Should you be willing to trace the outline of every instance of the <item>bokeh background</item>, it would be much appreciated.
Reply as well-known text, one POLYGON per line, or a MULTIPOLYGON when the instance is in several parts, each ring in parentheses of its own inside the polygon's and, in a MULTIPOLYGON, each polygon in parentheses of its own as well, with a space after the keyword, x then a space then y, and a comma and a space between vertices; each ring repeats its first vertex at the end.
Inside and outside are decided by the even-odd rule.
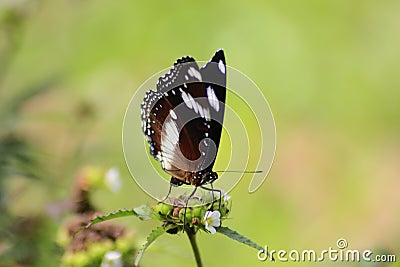
MULTIPOLYGON (((400 255, 400 65, 400 1, 394 1, 213 1, 189 2, 101 1, 0 0, 0 266, 58 266, 62 251, 56 244, 58 229, 68 212, 62 205, 70 196, 75 177, 84 168, 95 166, 106 169, 114 166, 119 169, 123 185, 117 194, 101 187, 90 194, 94 204, 103 212, 155 203, 134 182, 125 165, 121 142, 122 124, 125 110, 133 93, 146 79, 184 55, 191 55, 200 60, 206 60, 219 48, 224 47, 228 64, 247 74, 261 89, 268 100, 274 114, 277 132, 277 147, 275 160, 267 180, 255 194, 247 194, 248 182, 242 182, 230 193, 233 201, 231 217, 225 224, 269 249, 311 249, 320 250, 335 247, 337 238, 346 238, 350 249, 366 249, 400 255)), ((205 266, 265 266, 272 263, 258 261, 256 251, 219 235, 212 236, 202 233, 198 239, 205 266)), ((186 236, 163 235, 144 256, 142 266, 195 266, 186 236)), ((146 236, 159 222, 142 222, 132 217, 119 220, 135 232, 138 246, 142 244, 146 236)), ((325 262, 319 265, 363 266, 359 264, 325 262)), ((141 151, 137 156, 138 161, 148 160, 141 151)), ((219 153, 224 158, 223 146, 219 153)), ((276 267, 286 263, 275 262, 276 267)))

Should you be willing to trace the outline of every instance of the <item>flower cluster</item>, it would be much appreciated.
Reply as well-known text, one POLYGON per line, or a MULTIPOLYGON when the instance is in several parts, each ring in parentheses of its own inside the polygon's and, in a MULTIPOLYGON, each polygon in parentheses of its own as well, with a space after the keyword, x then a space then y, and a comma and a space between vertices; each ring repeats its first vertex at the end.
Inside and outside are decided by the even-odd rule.
MULTIPOLYGON (((89 230, 95 231, 103 236, 109 236, 104 234, 105 230, 99 231, 93 228, 99 223, 107 221, 116 218, 134 215, 144 222, 153 218, 163 222, 162 226, 158 226, 147 236, 145 244, 138 251, 135 259, 134 266, 139 266, 141 260, 146 250, 157 238, 166 233, 175 234, 181 231, 185 231, 190 241, 198 266, 202 266, 199 252, 196 240, 196 233, 200 230, 213 234, 218 233, 224 235, 229 238, 249 246, 258 250, 263 250, 263 248, 244 236, 226 226, 221 225, 222 220, 227 217, 230 212, 231 203, 229 201, 230 197, 221 190, 215 190, 208 195, 189 197, 185 195, 177 197, 169 197, 165 202, 161 202, 154 206, 150 206, 145 204, 131 209, 120 209, 104 215, 97 216, 89 221, 86 226, 75 229, 74 233, 75 237, 86 232, 88 236, 93 236, 89 230)), ((122 262, 126 262, 124 259, 124 250, 119 247, 118 243, 122 238, 116 238, 117 247, 106 247, 107 252, 103 250, 101 251, 102 261, 101 267, 120 267, 122 262)), ((83 254, 77 254, 69 258, 65 258, 63 262, 74 263, 72 264, 64 264, 70 266, 87 266, 87 257, 83 254), (75 264, 79 260, 79 264, 75 264)), ((97 249, 93 251, 98 255, 100 250, 97 249)), ((131 251, 128 255, 134 255, 131 251)), ((95 248, 93 245, 88 248, 95 248)), ((130 248, 130 246, 125 246, 125 248, 130 248)), ((105 246, 100 247, 105 249, 105 246)))
POLYGON ((161 202, 156 205, 151 207, 153 218, 162 221, 164 226, 168 226, 168 233, 174 234, 185 228, 190 228, 196 231, 200 229, 212 234, 216 234, 216 228, 221 227, 221 220, 227 217, 229 213, 230 201, 229 202, 230 196, 223 192, 222 191, 221 198, 216 198, 215 195, 211 197, 216 199, 210 200, 210 196, 202 197, 194 197, 190 199, 188 207, 186 204, 187 199, 184 195, 177 198, 169 198, 168 202, 173 204, 161 202))

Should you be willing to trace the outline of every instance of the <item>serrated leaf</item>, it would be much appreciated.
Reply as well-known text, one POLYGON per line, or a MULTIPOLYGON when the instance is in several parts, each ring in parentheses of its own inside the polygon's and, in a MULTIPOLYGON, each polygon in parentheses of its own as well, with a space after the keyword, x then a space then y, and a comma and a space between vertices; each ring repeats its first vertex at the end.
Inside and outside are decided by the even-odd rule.
POLYGON ((83 230, 87 229, 96 224, 113 219, 123 217, 129 216, 136 215, 133 209, 132 210, 122 209, 121 210, 117 210, 112 212, 105 215, 98 216, 90 221, 87 225, 81 228, 73 234, 75 235, 83 230))
POLYGON ((113 219, 122 217, 131 216, 133 215, 138 217, 139 219, 143 220, 147 220, 153 218, 151 217, 152 213, 151 208, 147 205, 142 205, 131 210, 123 209, 114 211, 105 215, 98 216, 90 221, 87 225, 81 228, 73 234, 75 235, 83 230, 87 229, 96 224, 113 219))
POLYGON ((146 221, 144 220, 148 220, 152 218, 152 211, 150 207, 150 206, 144 204, 144 205, 139 206, 134 208, 133 211, 134 211, 136 216, 141 220, 146 221))
POLYGON ((217 230, 217 232, 222 234, 228 237, 241 243, 245 244, 258 250, 264 250, 264 248, 263 248, 257 244, 246 237, 243 236, 237 232, 228 228, 229 227, 219 227, 215 229, 217 230))
POLYGON ((163 234, 168 230, 169 230, 169 227, 164 227, 160 226, 158 227, 152 231, 148 237, 146 242, 140 250, 139 250, 135 260, 134 265, 136 267, 138 267, 141 260, 143 256, 145 251, 157 238, 163 234))

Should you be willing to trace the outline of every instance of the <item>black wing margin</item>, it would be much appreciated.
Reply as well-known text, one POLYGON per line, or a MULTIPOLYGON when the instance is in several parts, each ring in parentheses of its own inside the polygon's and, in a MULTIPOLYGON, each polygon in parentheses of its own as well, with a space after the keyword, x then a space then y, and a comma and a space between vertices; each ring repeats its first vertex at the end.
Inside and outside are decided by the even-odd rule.
MULTIPOLYGON (((211 121, 211 126, 209 130, 209 137, 214 141, 217 150, 216 153, 218 153, 218 150, 222 131, 222 127, 224 118, 225 105, 226 97, 226 63, 223 49, 219 49, 215 54, 209 62, 205 66, 200 69, 206 89, 207 97, 210 103, 211 121)), ((211 170, 213 166, 214 162, 207 169, 211 170)))

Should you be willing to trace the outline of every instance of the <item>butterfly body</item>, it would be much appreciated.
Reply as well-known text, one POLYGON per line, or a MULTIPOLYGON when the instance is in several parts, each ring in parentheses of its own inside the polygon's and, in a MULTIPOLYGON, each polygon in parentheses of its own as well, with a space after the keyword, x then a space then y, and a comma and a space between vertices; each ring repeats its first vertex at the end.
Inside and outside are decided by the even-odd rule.
POLYGON ((217 179, 218 179, 218 174, 215 172, 211 171, 207 171, 191 172, 179 170, 180 171, 169 172, 167 169, 166 172, 172 175, 173 179, 171 179, 171 184, 175 186, 179 186, 183 184, 187 184, 196 186, 200 186, 209 183, 211 183, 217 179))
POLYGON ((169 73, 159 78, 156 91, 150 89, 146 94, 142 106, 142 129, 148 142, 151 155, 161 163, 163 170, 172 176, 171 185, 178 186, 185 184, 199 186, 215 181, 218 177, 217 173, 212 170, 217 154, 221 136, 225 105, 226 91, 226 65, 223 51, 219 50, 207 64, 200 68, 192 57, 183 57, 175 62, 169 73))

